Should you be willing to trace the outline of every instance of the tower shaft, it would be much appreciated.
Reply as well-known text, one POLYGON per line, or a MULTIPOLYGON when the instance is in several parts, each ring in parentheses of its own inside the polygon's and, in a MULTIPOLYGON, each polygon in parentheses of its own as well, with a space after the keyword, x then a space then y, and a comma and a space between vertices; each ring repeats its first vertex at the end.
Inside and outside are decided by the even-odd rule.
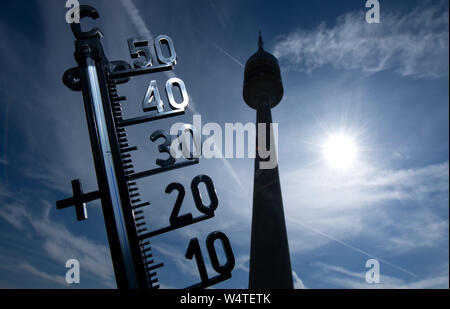
MULTIPOLYGON (((292 274, 287 237, 278 167, 271 169, 260 169, 260 162, 266 161, 259 156, 258 147, 264 147, 268 150, 270 146, 269 140, 274 138, 272 127, 271 102, 266 97, 262 102, 258 102, 257 115, 256 157, 255 161, 254 178, 253 207, 251 238, 250 265, 249 278, 249 288, 270 288, 293 289, 292 274), (266 145, 259 145, 258 137, 260 133, 259 123, 265 124, 265 130, 271 134, 266 134, 266 145)), ((275 149, 271 151, 271 156, 276 156, 275 149)), ((277 160, 277 158, 272 158, 272 160, 277 160)))

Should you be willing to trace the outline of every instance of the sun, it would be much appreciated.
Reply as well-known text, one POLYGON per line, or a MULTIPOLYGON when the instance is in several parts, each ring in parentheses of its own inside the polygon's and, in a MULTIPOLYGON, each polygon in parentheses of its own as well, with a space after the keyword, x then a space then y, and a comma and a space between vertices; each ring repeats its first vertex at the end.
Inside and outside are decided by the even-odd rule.
POLYGON ((331 135, 325 142, 322 147, 324 159, 328 163, 330 167, 337 169, 347 169, 351 167, 354 163, 356 159, 358 154, 358 150, 354 140, 351 137, 343 135, 331 135))

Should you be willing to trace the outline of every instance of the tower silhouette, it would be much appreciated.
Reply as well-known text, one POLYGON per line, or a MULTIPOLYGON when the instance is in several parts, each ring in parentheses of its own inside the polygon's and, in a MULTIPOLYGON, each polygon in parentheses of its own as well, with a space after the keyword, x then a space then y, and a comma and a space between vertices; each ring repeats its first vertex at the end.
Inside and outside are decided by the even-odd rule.
MULTIPOLYGON (((269 141, 273 137, 271 108, 275 107, 281 100, 283 96, 283 87, 278 60, 271 54, 264 50, 262 36, 259 32, 258 51, 247 60, 245 68, 243 94, 244 99, 248 106, 256 110, 257 116, 256 156, 254 174, 253 208, 252 221, 249 280, 249 288, 263 289, 268 288, 293 289, 292 274, 284 213, 278 168, 278 164, 273 168, 261 168, 261 164, 269 160, 261 157, 258 150, 262 147, 270 148, 269 141), (262 128, 271 133, 265 135, 267 145, 259 145, 259 138, 262 128), (261 128, 259 124, 264 124, 261 128)), ((275 149, 271 149, 270 153, 271 159, 277 161, 277 155, 275 149)))

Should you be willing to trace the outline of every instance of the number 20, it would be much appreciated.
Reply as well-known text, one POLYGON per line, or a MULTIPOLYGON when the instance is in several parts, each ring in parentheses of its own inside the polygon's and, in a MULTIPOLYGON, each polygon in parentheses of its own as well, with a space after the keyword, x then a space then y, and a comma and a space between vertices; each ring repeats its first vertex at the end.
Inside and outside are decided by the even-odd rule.
MULTIPOLYGON (((194 178, 191 183, 191 189, 194 200, 196 207, 200 212, 209 217, 214 216, 214 212, 217 208, 218 204, 218 200, 214 185, 211 178, 205 175, 199 175, 194 178), (210 205, 206 206, 203 202, 202 197, 200 193, 199 186, 200 183, 204 183, 206 187, 209 197, 210 201, 210 205)), ((179 192, 173 209, 169 221, 172 226, 184 225, 192 222, 193 218, 192 214, 190 213, 180 216, 179 217, 179 212, 183 201, 185 196, 185 189, 181 184, 177 183, 172 183, 167 186, 165 192, 168 194, 175 190, 179 192)))

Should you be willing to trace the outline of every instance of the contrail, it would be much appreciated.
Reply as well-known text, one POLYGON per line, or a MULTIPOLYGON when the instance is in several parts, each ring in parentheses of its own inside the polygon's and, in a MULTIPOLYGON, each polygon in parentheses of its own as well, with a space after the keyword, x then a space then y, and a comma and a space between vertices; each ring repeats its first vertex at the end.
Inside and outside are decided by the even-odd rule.
POLYGON ((127 12, 136 29, 138 30, 140 36, 153 40, 153 36, 142 17, 137 8, 132 0, 121 0, 122 5, 123 5, 127 12))
POLYGON ((315 233, 323 236, 340 244, 357 252, 367 256, 378 260, 396 269, 401 271, 414 277, 417 277, 417 275, 401 267, 387 261, 383 259, 377 257, 367 252, 353 246, 343 241, 333 237, 313 228, 312 228, 305 224, 301 222, 294 219, 288 218, 287 219, 287 220, 293 223, 300 225, 309 230, 315 233))
MULTIPOLYGON (((152 33, 148 27, 142 16, 132 0, 121 0, 121 2, 128 14, 133 24, 137 30, 140 36, 148 39, 153 41, 153 37, 152 33)), ((172 71, 164 71, 164 73, 168 78, 177 77, 172 71)), ((195 114, 196 110, 194 104, 190 103, 190 108, 195 114)), ((188 96, 192 99, 189 101, 193 101, 192 96, 188 96)))
POLYGON ((244 68, 245 66, 239 61, 227 52, 217 44, 214 42, 208 39, 209 42, 227 56, 241 67, 244 68))
POLYGON ((223 28, 226 28, 226 23, 223 17, 223 14, 220 14, 220 13, 217 8, 215 4, 214 4, 212 0, 208 0, 209 3, 213 10, 213 11, 217 17, 217 19, 223 28))

